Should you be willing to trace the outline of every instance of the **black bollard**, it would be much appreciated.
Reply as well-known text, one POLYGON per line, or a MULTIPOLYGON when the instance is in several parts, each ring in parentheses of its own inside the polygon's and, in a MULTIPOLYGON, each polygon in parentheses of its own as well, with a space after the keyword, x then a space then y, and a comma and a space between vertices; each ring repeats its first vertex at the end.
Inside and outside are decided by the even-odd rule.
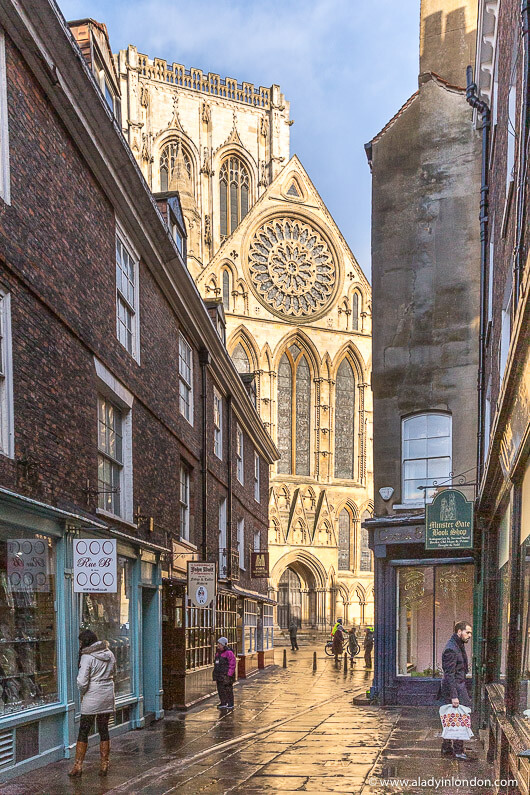
POLYGON ((347 672, 348 668, 348 656, 346 652, 344 654, 344 664, 343 669, 345 673, 347 672))
POLYGON ((285 648, 284 647, 283 654, 283 668, 287 668, 287 653, 285 648))
POLYGON ((317 653, 318 652, 314 651, 313 658, 313 671, 316 671, 317 669, 317 653))

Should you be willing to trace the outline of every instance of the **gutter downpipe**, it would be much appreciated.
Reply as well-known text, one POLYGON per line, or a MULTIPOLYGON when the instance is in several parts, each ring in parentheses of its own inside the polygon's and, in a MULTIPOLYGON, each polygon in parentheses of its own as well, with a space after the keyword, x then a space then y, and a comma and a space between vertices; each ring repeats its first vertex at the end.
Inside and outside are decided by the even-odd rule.
POLYGON ((233 471, 233 463, 232 458, 233 452, 232 429, 232 398, 230 394, 227 397, 227 419, 226 426, 228 439, 227 444, 227 523, 226 541, 227 569, 231 582, 233 582, 233 558, 232 554, 233 544, 233 528, 232 523, 233 501, 233 471))
POLYGON ((484 414, 483 407, 485 372, 484 365, 485 358, 486 314, 486 273, 488 254, 488 225, 489 179, 489 138, 491 123, 491 116, 490 109, 487 103, 479 98, 476 85, 473 81, 473 68, 469 65, 466 71, 467 77, 466 100, 474 110, 481 114, 482 120, 482 155, 480 211, 479 215, 480 227, 480 326, 479 349, 478 388, 478 420, 477 443, 477 492, 479 487, 482 473, 484 444, 483 435, 483 422, 484 414))
POLYGON ((523 49, 523 77, 522 110, 521 116, 523 125, 521 140, 519 162, 517 209, 517 216, 516 239, 514 268, 515 284, 514 294, 516 302, 518 302, 523 270, 525 265, 522 260, 524 245, 525 231, 524 218, 526 202, 526 177, 528 152, 530 113, 530 85, 529 76, 530 46, 529 38, 530 34, 530 0, 522 0, 521 13, 521 18, 523 49))
POLYGON ((201 465, 202 487, 202 519, 201 550, 203 562, 207 560, 207 510, 208 506, 207 485, 208 470, 207 461, 207 368, 210 362, 210 356, 209 351, 205 348, 199 349, 199 361, 201 369, 202 391, 202 444, 201 465))

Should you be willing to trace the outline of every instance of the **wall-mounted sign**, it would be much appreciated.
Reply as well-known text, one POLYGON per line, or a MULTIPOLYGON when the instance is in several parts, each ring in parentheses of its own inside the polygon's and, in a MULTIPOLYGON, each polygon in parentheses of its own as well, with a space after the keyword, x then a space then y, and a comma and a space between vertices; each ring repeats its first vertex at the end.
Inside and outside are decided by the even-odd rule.
POLYGON ((426 525, 425 550, 448 549, 464 549, 473 547, 473 503, 467 500, 465 496, 459 491, 454 489, 448 489, 440 492, 426 508, 426 525))
POLYGON ((209 607, 216 597, 216 564, 212 563, 192 561, 188 561, 188 597, 194 607, 209 607))
POLYGON ((11 591, 16 592, 26 591, 43 592, 50 592, 48 573, 48 544, 43 540, 35 538, 25 539, 8 539, 7 544, 7 576, 11 591))
POLYGON ((392 487, 383 487, 379 489, 379 493, 381 497, 384 501, 386 501, 390 499, 394 493, 394 488, 392 487))
POLYGON ((269 552, 253 551, 251 554, 251 578, 265 578, 269 577, 269 552))
POLYGON ((74 543, 74 593, 117 593, 117 562, 116 539, 103 539, 76 539, 74 543))

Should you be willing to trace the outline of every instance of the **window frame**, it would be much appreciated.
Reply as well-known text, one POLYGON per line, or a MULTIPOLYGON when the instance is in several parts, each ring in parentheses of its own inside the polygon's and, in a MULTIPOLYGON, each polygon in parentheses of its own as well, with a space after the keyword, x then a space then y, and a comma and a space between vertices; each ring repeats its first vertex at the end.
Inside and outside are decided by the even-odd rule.
POLYGON ((7 74, 6 63, 5 34, 3 28, 0 27, 0 197, 6 204, 11 205, 10 186, 10 168, 9 145, 8 106, 7 97, 7 74))
POLYGON ((250 166, 238 153, 230 150, 222 159, 219 166, 219 177, 217 182, 219 199, 220 238, 223 242, 235 231, 249 212, 252 206, 252 178, 250 166), (243 195, 242 190, 246 178, 247 186, 247 206, 245 212, 242 200, 243 195), (237 160, 237 183, 230 178, 234 170, 231 162, 237 160), (223 189, 226 193, 224 216, 222 195, 223 189), (235 197, 231 195, 231 187, 234 183, 235 187, 235 197), (232 203, 235 198, 236 206, 236 211, 234 215, 232 203), (234 217, 236 221, 235 226, 231 226, 234 217))
POLYGON ((223 398, 219 391, 214 386, 214 394, 213 398, 214 406, 214 453, 218 459, 223 460, 223 398))
POLYGON ((140 322, 139 299, 139 266, 140 258, 134 246, 118 220, 116 220, 115 240, 116 252, 116 263, 116 334, 119 344, 140 364, 140 322), (126 252, 133 264, 133 270, 134 282, 132 286, 134 303, 131 303, 118 284, 118 269, 127 277, 126 273, 118 262, 118 247, 119 243, 126 252), (126 312, 132 313, 131 326, 131 351, 120 338, 120 321, 119 310, 120 306, 124 307, 126 312))
POLYGON ((237 520, 237 542, 238 558, 239 566, 240 570, 244 571, 246 570, 245 563, 245 521, 244 517, 237 520))
MULTIPOLYGON (((446 458, 450 458, 449 468, 449 472, 447 476, 442 476, 442 481, 447 480, 450 476, 452 470, 453 454, 452 419, 452 413, 437 410, 421 412, 406 416, 401 418, 401 503, 406 506, 411 506, 421 504, 432 501, 432 496, 429 496, 429 489, 424 490, 424 499, 407 498, 405 494, 405 466, 407 461, 420 461, 424 460, 428 462, 431 460, 446 458), (405 441, 412 441, 410 440, 405 440, 405 427, 408 422, 423 417, 427 417, 438 416, 447 418, 449 421, 449 456, 428 456, 428 439, 443 438, 447 437, 425 437, 427 442, 427 455, 415 458, 405 458, 405 441)), ((429 481, 428 472, 425 478, 415 478, 415 480, 429 481)), ((436 489, 434 485, 431 489, 436 489)))
POLYGON ((187 463, 181 460, 179 471, 179 494, 180 538, 181 541, 190 542, 190 468, 187 463), (183 484, 185 491, 183 500, 183 484))
MULTIPOLYGON (((127 413, 117 401, 98 390, 97 401, 98 435, 97 451, 98 463, 98 510, 112 516, 125 519, 126 503, 125 492, 126 488, 127 422, 127 413), (112 406, 119 419, 120 447, 120 457, 114 456, 100 444, 100 437, 101 411, 102 404, 112 406), (100 485, 106 483, 99 478, 100 459, 110 464, 111 472, 117 474, 118 486, 117 499, 117 506, 114 498, 111 506, 105 505, 105 491, 100 489, 100 485)), ((111 429, 117 434, 116 428, 111 429)), ((110 483, 112 488, 113 477, 110 483)))
MULTIPOLYGON (((314 441, 311 423, 315 400, 313 384, 314 374, 312 363, 308 352, 298 339, 293 339, 283 351, 278 361, 277 394, 277 406, 280 406, 280 369, 284 355, 290 368, 291 410, 289 437, 290 441, 290 459, 287 463, 287 468, 281 465, 282 457, 276 464, 277 474, 290 475, 303 478, 312 477, 314 469, 313 455, 314 451, 314 441), (307 425, 308 439, 308 474, 296 472, 299 465, 298 446, 298 410, 298 371, 303 359, 305 361, 309 375, 309 404, 307 425), (299 350, 295 357, 290 349, 294 346, 299 350)), ((279 447, 279 410, 277 409, 276 423, 277 429, 277 442, 279 447)))
POLYGON ((218 517, 218 537, 219 541, 218 545, 219 555, 219 579, 228 579, 228 560, 227 537, 227 498, 223 497, 219 502, 218 517))
POLYGON ((11 294, 0 289, 0 454, 10 458, 14 458, 14 414, 13 381, 12 340, 11 317, 11 294))
POLYGON ((244 435, 242 430, 238 424, 236 427, 236 476, 240 484, 244 486, 244 435))
POLYGON ((254 498, 256 502, 261 503, 261 497, 260 490, 261 486, 260 475, 261 460, 258 452, 254 450, 254 498))
POLYGON ((193 381, 193 349, 183 333, 179 331, 179 412, 192 427, 194 423, 194 405, 193 400, 194 396, 193 381), (189 370, 189 382, 183 374, 181 362, 185 363, 189 370), (189 364, 185 359, 181 352, 184 347, 189 353, 189 364), (183 394, 183 390, 186 390, 187 403, 183 394), (183 411, 183 406, 188 405, 188 411, 183 411))

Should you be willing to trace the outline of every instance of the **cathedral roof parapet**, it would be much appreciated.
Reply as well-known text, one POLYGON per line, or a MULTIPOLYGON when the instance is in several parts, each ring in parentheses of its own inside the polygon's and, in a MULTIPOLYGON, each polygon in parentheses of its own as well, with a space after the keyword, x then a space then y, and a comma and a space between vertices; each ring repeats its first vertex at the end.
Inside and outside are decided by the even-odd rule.
POLYGON ((271 110, 272 87, 255 87, 253 83, 244 82, 240 83, 235 79, 227 77, 222 78, 216 73, 205 73, 201 70, 193 67, 188 69, 183 65, 175 63, 170 65, 163 59, 155 58, 151 60, 147 55, 138 53, 138 69, 139 75, 152 80, 156 80, 171 85, 197 91, 224 99, 233 100, 265 110, 271 110))

